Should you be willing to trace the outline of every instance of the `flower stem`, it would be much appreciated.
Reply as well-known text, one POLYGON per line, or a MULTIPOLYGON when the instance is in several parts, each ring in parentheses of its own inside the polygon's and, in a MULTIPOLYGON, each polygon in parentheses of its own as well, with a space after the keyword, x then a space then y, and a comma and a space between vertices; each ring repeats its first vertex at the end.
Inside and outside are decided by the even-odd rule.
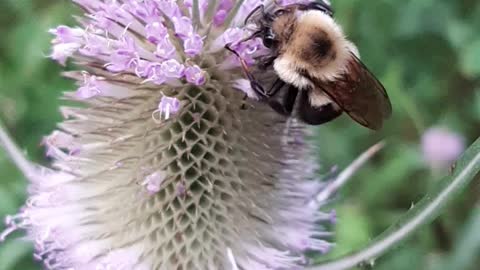
POLYGON ((364 152, 346 168, 337 176, 335 180, 323 189, 320 193, 316 195, 315 200, 311 203, 315 204, 319 204, 326 201, 335 193, 364 165, 377 153, 385 147, 385 142, 381 141, 372 146, 364 152))
POLYGON ((199 0, 193 0, 192 13, 192 17, 193 21, 197 27, 200 27, 200 23, 199 8, 199 0))
POLYGON ((231 10, 224 23, 224 27, 226 28, 229 27, 237 14, 242 5, 244 1, 245 0, 238 0, 232 10, 231 10))
POLYGON ((418 204, 413 207, 395 224, 383 233, 369 245, 362 249, 353 253, 337 259, 325 262, 323 264, 307 268, 307 270, 340 270, 349 269, 361 265, 368 265, 374 262, 375 258, 385 253, 404 240, 423 225, 427 224, 440 215, 446 204, 467 186, 480 170, 480 139, 477 139, 469 148, 451 169, 450 175, 445 177, 439 185, 425 196, 418 204))
POLYGON ((0 121, 0 146, 4 148, 7 155, 23 174, 28 178, 34 175, 34 170, 33 166, 25 157, 25 156, 8 134, 3 126, 3 125, 0 121))

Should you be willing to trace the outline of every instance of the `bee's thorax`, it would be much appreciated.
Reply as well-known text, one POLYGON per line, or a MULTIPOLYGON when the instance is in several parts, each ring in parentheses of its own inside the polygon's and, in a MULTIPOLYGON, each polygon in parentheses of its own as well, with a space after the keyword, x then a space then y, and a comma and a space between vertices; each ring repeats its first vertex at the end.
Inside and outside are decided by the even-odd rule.
POLYGON ((277 72, 282 74, 290 80, 289 82, 295 85, 305 85, 305 79, 298 79, 302 70, 308 72, 311 77, 315 77, 321 80, 330 81, 336 80, 345 72, 348 62, 351 58, 352 54, 357 55, 357 49, 351 42, 346 39, 340 26, 328 15, 318 10, 310 10, 301 13, 295 17, 294 27, 288 41, 284 45, 279 52, 279 56, 275 64, 275 68, 277 72), (289 73, 297 73, 299 76, 287 75, 289 73), (298 84, 293 83, 294 81, 298 84))

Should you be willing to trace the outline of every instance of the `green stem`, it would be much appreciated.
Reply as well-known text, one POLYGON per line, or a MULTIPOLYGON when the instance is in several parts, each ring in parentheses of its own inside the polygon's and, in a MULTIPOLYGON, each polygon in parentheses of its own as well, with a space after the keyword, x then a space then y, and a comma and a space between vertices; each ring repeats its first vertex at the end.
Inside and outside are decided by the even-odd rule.
POLYGON ((199 8, 199 0, 193 0, 192 13, 193 21, 197 27, 200 27, 201 23, 200 21, 199 8))
POLYGON ((4 148, 5 152, 12 161, 24 175, 27 178, 31 177, 36 174, 33 165, 28 161, 23 153, 13 141, 8 134, 0 121, 0 148, 4 148))
POLYGON ((480 207, 476 207, 464 227, 462 234, 456 242, 456 245, 454 249, 448 257, 444 258, 443 263, 440 269, 445 270, 449 270, 453 269, 457 270, 474 269, 474 265, 477 260, 478 262, 478 254, 480 254, 480 233, 477 231, 480 227, 480 207))
POLYGON ((245 0, 238 0, 233 8, 230 12, 226 19, 225 18, 224 24, 224 28, 230 27, 230 25, 237 14, 242 5, 245 0))
POLYGON ((307 270, 343 270, 352 268, 361 265, 367 265, 372 262, 379 256, 385 253, 397 245, 404 240, 423 225, 427 224, 440 215, 446 204, 467 186, 480 170, 480 139, 478 139, 469 148, 457 162, 456 166, 452 167, 451 175, 445 177, 441 183, 433 190, 426 195, 418 204, 413 207, 397 222, 370 244, 364 248, 356 252, 334 260, 325 262, 321 265, 308 267, 307 270))

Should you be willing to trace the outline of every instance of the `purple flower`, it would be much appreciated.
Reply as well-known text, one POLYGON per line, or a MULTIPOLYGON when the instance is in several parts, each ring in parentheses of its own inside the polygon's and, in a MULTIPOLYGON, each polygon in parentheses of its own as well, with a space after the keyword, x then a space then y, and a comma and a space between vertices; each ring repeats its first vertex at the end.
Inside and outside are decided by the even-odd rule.
POLYGON ((171 78, 179 78, 183 77, 185 68, 183 64, 179 63, 176 59, 171 59, 161 63, 161 70, 166 77, 171 78))
POLYGON ((218 7, 217 13, 222 10, 229 11, 233 8, 234 4, 234 1, 232 0, 221 0, 218 7))
POLYGON ((187 196, 187 191, 186 187, 184 183, 181 182, 177 184, 176 188, 176 192, 177 196, 181 198, 185 198, 186 194, 187 196))
POLYGON ((168 37, 168 29, 161 23, 157 21, 155 21, 145 26, 146 34, 146 38, 151 42, 155 44, 157 44, 162 40, 168 37))
POLYGON ((233 6, 234 2, 231 0, 222 0, 219 5, 218 8, 217 12, 214 17, 214 24, 218 26, 222 25, 224 22, 233 6))
POLYGON ((80 99, 89 99, 98 95, 102 93, 101 92, 98 86, 97 80, 96 76, 91 76, 85 75, 84 84, 83 86, 79 87, 75 94, 76 97, 80 99))
POLYGON ((111 54, 110 62, 106 65, 109 70, 113 72, 119 72, 128 70, 135 67, 135 62, 139 57, 137 48, 134 39, 131 37, 123 37, 118 44, 118 48, 111 54))
POLYGON ((176 49, 170 41, 169 37, 170 36, 166 35, 163 37, 159 38, 156 49, 155 54, 157 56, 162 59, 169 59, 175 57, 176 53, 176 49))
POLYGON ((448 168, 460 155, 465 149, 465 142, 462 136, 446 129, 442 128, 431 128, 423 134, 421 141, 421 147, 424 160, 428 164, 434 169, 448 168))
POLYGON ((145 63, 145 67, 143 72, 142 73, 148 78, 147 81, 151 81, 156 84, 160 85, 165 83, 167 80, 167 78, 162 70, 161 65, 162 64, 156 63, 145 63))
POLYGON ((157 7, 153 1, 126 1, 125 5, 126 5, 127 9, 134 15, 146 22, 149 23, 157 21, 160 15, 160 13, 157 7))
POLYGON ((145 187, 147 189, 148 193, 154 195, 152 194, 158 193, 161 189, 161 185, 164 180, 166 176, 166 172, 162 171, 157 171, 153 173, 149 175, 148 175, 142 183, 145 187))
MULTIPOLYGON (((209 0, 198 0, 200 11, 201 12, 206 12, 209 4, 209 0)), ((193 0, 184 0, 184 3, 186 7, 191 8, 193 7, 193 0)))
POLYGON ((183 16, 184 17, 173 17, 172 20, 174 24, 176 34, 184 39, 193 33, 193 27, 191 19, 187 17, 183 16))
MULTIPOLYGON (((311 2, 310 0, 278 0, 277 3, 279 5, 285 6, 288 5, 301 3, 305 4, 311 2)), ((322 1, 326 4, 330 5, 330 1, 328 0, 320 0, 322 1)))
POLYGON ((240 90, 244 93, 250 98, 254 99, 258 99, 258 97, 255 91, 251 88, 251 84, 249 80, 247 79, 242 79, 244 78, 236 80, 233 86, 236 89, 240 90))
POLYGON ((185 53, 187 56, 192 57, 197 55, 202 51, 203 47, 203 40, 201 36, 197 34, 195 34, 188 36, 184 41, 184 45, 185 53))
POLYGON ((196 85, 202 85, 204 84, 206 80, 205 71, 202 70, 199 66, 195 65, 193 66, 187 67, 185 70, 185 76, 187 81, 196 85))
POLYGON ((75 143, 73 136, 64 132, 59 131, 55 131, 50 135, 43 139, 42 144, 47 148, 46 155, 47 157, 58 158, 64 158, 69 155, 73 155, 77 154, 80 150, 81 146, 75 143), (68 154, 62 151, 62 149, 67 150, 68 154))
POLYGON ((244 29, 238 28, 230 28, 229 30, 228 28, 222 36, 223 40, 223 44, 221 45, 232 44, 230 45, 235 45, 242 40, 248 35, 246 31, 244 29))
POLYGON ((49 32, 57 37, 54 39, 53 43, 76 43, 81 42, 81 41, 85 35, 85 31, 83 29, 79 28, 71 28, 67 26, 59 26, 55 29, 51 29, 49 32))
POLYGON ((167 120, 169 119, 171 114, 173 114, 177 113, 180 109, 180 103, 178 99, 174 97, 169 97, 163 96, 161 99, 160 103, 158 105, 158 109, 154 111, 152 115, 154 119, 157 122, 161 122, 162 115, 163 117, 164 115, 164 119, 167 120), (157 119, 157 113, 159 117, 157 119))
POLYGON ((176 5, 176 0, 156 0, 155 3, 159 10, 166 16, 170 18, 177 17, 181 15, 181 12, 177 4, 176 5))
POLYGON ((101 57, 105 58, 105 55, 108 55, 112 53, 111 45, 107 39, 103 37, 99 36, 95 34, 86 34, 84 43, 79 50, 79 53, 86 56, 93 57, 101 57))
POLYGON ((215 16, 214 19, 214 25, 218 26, 223 24, 228 15, 228 12, 225 10, 219 10, 215 16))
POLYGON ((80 45, 76 43, 61 43, 53 46, 53 50, 51 55, 49 56, 53 59, 58 62, 62 65, 65 65, 68 58, 72 56, 80 47, 80 45))

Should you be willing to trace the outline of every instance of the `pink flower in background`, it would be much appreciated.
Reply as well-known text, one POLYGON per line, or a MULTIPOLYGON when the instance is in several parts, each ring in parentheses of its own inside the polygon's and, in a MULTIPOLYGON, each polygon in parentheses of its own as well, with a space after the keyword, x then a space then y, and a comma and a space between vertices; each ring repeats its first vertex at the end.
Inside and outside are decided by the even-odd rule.
POLYGON ((441 128, 429 128, 423 135, 421 141, 421 146, 423 155, 425 162, 435 169, 447 168, 449 166, 458 158, 465 149, 465 142, 462 136, 447 129, 441 128))
POLYGON ((300 269, 306 262, 304 251, 327 252, 332 246, 323 225, 334 223, 334 213, 324 213, 318 210, 324 202, 311 204, 312 200, 329 182, 314 181, 317 167, 304 143, 305 134, 302 125, 293 120, 289 123, 265 104, 243 99, 251 90, 238 64, 224 46, 232 42, 235 49, 251 63, 263 47, 258 40, 234 44, 252 33, 241 25, 245 17, 258 5, 269 1, 200 0, 186 1, 180 6, 173 0, 73 0, 85 13, 76 27, 60 26, 50 31, 54 36, 51 57, 63 65, 72 58, 80 71, 65 72, 66 76, 77 81, 78 89, 65 94, 65 98, 81 105, 61 107, 66 118, 44 142, 53 161, 50 168, 36 166, 29 175, 29 199, 19 213, 6 218, 7 229, 0 236, 1 241, 16 229, 23 229, 35 246, 35 257, 49 269, 91 270, 96 269, 153 270, 208 269, 212 270, 237 269, 273 270, 300 269))

